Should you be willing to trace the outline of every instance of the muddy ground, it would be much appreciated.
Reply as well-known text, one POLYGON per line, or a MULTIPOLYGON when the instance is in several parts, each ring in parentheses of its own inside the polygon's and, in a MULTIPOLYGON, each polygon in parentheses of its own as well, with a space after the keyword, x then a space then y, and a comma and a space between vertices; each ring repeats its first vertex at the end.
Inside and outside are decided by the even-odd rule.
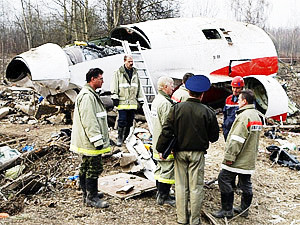
MULTIPOLYGON (((128 200, 122 200, 106 195, 104 199, 110 203, 110 207, 106 209, 93 209, 83 205, 80 192, 75 185, 70 184, 67 177, 75 174, 79 165, 79 158, 74 154, 67 151, 62 152, 56 149, 46 155, 33 164, 38 165, 30 168, 35 172, 43 175, 46 169, 57 167, 51 175, 54 180, 52 188, 48 188, 35 195, 22 195, 15 198, 12 194, 12 199, 7 202, 1 200, 1 210, 10 214, 9 218, 0 220, 0 224, 176 224, 176 209, 171 207, 155 205, 155 191, 144 194, 128 200), (46 167, 40 170, 42 166, 46 167)), ((269 159, 269 154, 265 146, 278 143, 274 140, 267 138, 262 135, 259 150, 256 172, 253 176, 253 182, 254 198, 248 219, 237 217, 228 224, 300 224, 300 195, 299 191, 300 181, 300 172, 274 164, 269 159)), ((18 125, 17 124, 1 124, 1 134, 10 137, 27 136, 27 144, 37 143, 41 148, 53 133, 58 133, 61 128, 68 128, 68 125, 18 125), (29 127, 28 133, 24 130, 29 127)), ((205 181, 210 181, 218 176, 224 148, 224 140, 222 136, 217 142, 211 145, 206 156, 205 181)), ((205 197, 203 207, 206 212, 211 212, 219 207, 220 196, 217 184, 211 184, 205 191, 205 197)), ((103 176, 120 172, 121 167, 113 167, 114 162, 113 158, 105 158, 104 163, 104 169, 103 176)), ((289 141, 295 143, 299 149, 300 143, 300 137, 294 133, 284 134, 277 133, 289 141)), ((300 157, 299 150, 289 152, 300 157)), ((210 224, 204 215, 202 219, 204 224, 210 224)), ((218 224, 225 224, 225 220, 217 219, 218 224)), ((239 203, 239 196, 235 195, 235 204, 239 203)))
MULTIPOLYGON (((78 156, 65 149, 54 145, 46 155, 33 162, 27 162, 23 173, 33 172, 47 179, 47 186, 34 195, 22 195, 15 196, 15 192, 11 192, 6 202, 0 195, 0 212, 7 212, 10 216, 5 219, 0 219, 0 224, 133 224, 176 224, 176 208, 165 206, 158 206, 156 203, 155 190, 127 200, 123 200, 107 195, 103 198, 110 203, 109 209, 96 209, 84 206, 82 202, 81 194, 77 186, 69 181, 67 177, 76 175, 80 161, 78 156)), ((270 154, 265 148, 270 145, 280 145, 277 141, 264 136, 263 131, 260 141, 256 172, 252 177, 254 196, 248 219, 238 217, 226 222, 230 224, 300 224, 300 172, 273 163, 269 158, 270 154)), ((30 125, 26 124, 12 123, 6 119, 2 119, 0 130, 0 143, 15 138, 26 138, 22 141, 8 145, 19 150, 26 145, 34 145, 35 150, 49 145, 49 140, 62 129, 71 127, 71 125, 58 125, 39 123, 30 125)), ((220 139, 215 143, 211 144, 206 156, 205 181, 210 181, 218 177, 223 156, 225 142, 220 132, 220 139)), ((220 207, 220 196, 217 183, 213 183, 205 188, 205 196, 203 204, 203 211, 212 212, 220 207)), ((296 150, 288 151, 300 159, 300 141, 299 130, 280 129, 276 134, 297 146, 296 150)), ((104 159, 104 171, 101 176, 115 174, 121 172, 121 168, 115 165, 115 159, 109 157, 104 159)), ((291 84, 289 92, 292 98, 299 106, 299 80, 287 76, 291 84)), ((0 187, 11 181, 4 179, 2 174, 0 180, 0 187)), ((202 224, 211 224, 203 213, 202 224)), ((235 194, 235 205, 239 204, 239 195, 235 194)), ((227 224, 223 219, 216 219, 218 224, 227 224)), ((218 118, 221 127, 222 115, 218 114, 218 118)), ((112 132, 112 139, 115 139, 115 132, 112 132)), ((269 130, 265 127, 264 131, 269 130)))

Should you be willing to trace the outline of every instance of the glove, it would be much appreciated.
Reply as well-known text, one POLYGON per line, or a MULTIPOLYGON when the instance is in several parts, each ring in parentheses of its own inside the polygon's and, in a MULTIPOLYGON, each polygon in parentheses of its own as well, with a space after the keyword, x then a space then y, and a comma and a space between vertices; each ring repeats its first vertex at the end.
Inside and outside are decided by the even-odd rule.
POLYGON ((113 103, 114 106, 118 106, 119 104, 119 99, 112 99, 113 103))
POLYGON ((97 150, 101 150, 103 147, 103 145, 98 146, 96 148, 97 150))

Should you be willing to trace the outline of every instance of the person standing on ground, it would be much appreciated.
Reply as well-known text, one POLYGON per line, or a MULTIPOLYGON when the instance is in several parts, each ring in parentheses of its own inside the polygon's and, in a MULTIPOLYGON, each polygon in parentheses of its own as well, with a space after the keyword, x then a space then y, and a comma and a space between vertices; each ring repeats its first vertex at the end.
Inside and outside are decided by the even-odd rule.
POLYGON ((88 71, 86 78, 87 83, 83 87, 76 99, 73 120, 70 150, 74 152, 82 155, 82 161, 80 167, 79 178, 80 186, 83 192, 83 201, 88 206, 99 208, 105 208, 110 205, 105 201, 102 201, 99 197, 103 197, 103 194, 98 195, 98 185, 97 181, 99 176, 103 171, 103 167, 101 154, 110 152, 110 145, 107 120, 107 113, 99 96, 95 90, 102 87, 103 81, 103 71, 98 68, 93 68, 88 71))
POLYGON ((195 74, 191 73, 186 73, 183 77, 181 86, 174 92, 171 98, 176 102, 182 102, 186 101, 189 97, 189 93, 185 86, 186 81, 195 74))
POLYGON ((175 184, 174 173, 174 157, 172 153, 166 159, 162 159, 161 153, 158 153, 156 149, 157 141, 162 129, 162 126, 166 120, 168 114, 172 105, 174 104, 170 97, 173 91, 174 87, 174 83, 172 78, 166 77, 160 77, 157 83, 158 93, 152 103, 151 108, 151 114, 153 125, 153 157, 157 162, 155 174, 156 184, 158 190, 157 201, 159 205, 167 204, 175 207, 175 200, 169 195, 170 189, 172 184, 175 184))
POLYGON ((188 79, 186 83, 186 87, 189 91, 190 98, 185 102, 179 103, 172 106, 157 143, 157 148, 158 152, 164 152, 163 146, 166 146, 174 136, 177 138, 177 143, 174 148, 175 168, 175 190, 176 198, 177 222, 181 224, 201 224, 200 216, 200 212, 204 195, 203 184, 204 186, 204 168, 205 160, 204 155, 209 147, 209 142, 214 142, 218 140, 219 136, 219 128, 215 112, 207 106, 201 103, 203 92, 207 91, 210 87, 210 81, 206 76, 200 75, 195 75, 188 79), (190 208, 190 213, 187 212, 190 208), (190 207, 188 203, 190 200, 190 207))
POLYGON ((237 77, 234 77, 231 83, 232 89, 232 94, 226 98, 225 105, 223 109, 223 117, 224 115, 223 124, 223 134, 225 141, 226 141, 228 134, 234 121, 236 116, 236 112, 239 108, 238 103, 238 99, 239 95, 243 89, 243 88, 245 85, 243 78, 239 76, 235 76, 237 77))
POLYGON ((251 204, 253 196, 252 188, 251 175, 254 173, 259 143, 259 139, 262 128, 262 123, 258 113, 254 106, 255 97, 251 90, 242 90, 238 99, 239 110, 237 112, 237 116, 230 131, 226 142, 224 158, 221 167, 222 169, 219 174, 218 181, 219 187, 221 194, 221 210, 213 213, 213 216, 220 218, 228 217, 229 218, 233 217, 233 210, 238 213, 245 211, 241 216, 248 217, 248 209, 251 204), (242 191, 241 204, 239 208, 233 209, 234 194, 232 184, 236 177, 238 175, 240 187, 242 191))
POLYGON ((138 107, 141 108, 143 104, 143 95, 138 75, 137 69, 133 67, 133 60, 132 56, 126 55, 124 57, 124 65, 119 68, 114 74, 113 78, 111 82, 111 89, 113 104, 117 107, 119 116, 118 123, 118 133, 117 146, 121 146, 123 142, 127 137, 130 131, 130 127, 133 126, 133 122, 136 111, 138 107))

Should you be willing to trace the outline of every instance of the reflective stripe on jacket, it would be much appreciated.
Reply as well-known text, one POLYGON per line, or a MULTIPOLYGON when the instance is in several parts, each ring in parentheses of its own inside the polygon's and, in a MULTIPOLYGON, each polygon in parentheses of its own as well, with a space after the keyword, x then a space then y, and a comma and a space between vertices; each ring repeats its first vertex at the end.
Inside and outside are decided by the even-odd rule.
POLYGON ((123 65, 115 72, 113 78, 111 82, 111 91, 112 95, 111 98, 114 99, 119 99, 119 104, 117 108, 118 110, 122 110, 137 109, 137 103, 143 101, 143 95, 138 77, 137 69, 133 67, 133 72, 131 80, 130 79, 123 65))
POLYGON ((93 88, 87 83, 82 89, 78 95, 76 99, 74 112, 73 121, 70 150, 76 153, 85 155, 90 156, 94 156, 108 152, 110 152, 110 145, 108 129, 107 120, 107 113, 100 98, 93 88), (104 147, 101 149, 95 149, 100 146, 104 147))
POLYGON ((190 96, 189 97, 189 93, 184 84, 182 84, 173 94, 171 98, 173 100, 176 102, 183 102, 187 100, 190 96))
POLYGON ((262 128, 262 123, 257 111, 252 103, 243 107, 237 111, 237 116, 235 120, 229 133, 228 138, 226 142, 226 146, 225 151, 224 160, 221 167, 229 171, 244 174, 252 174, 255 169, 255 162, 256 162, 259 143, 259 138, 262 128), (231 161, 234 163, 231 165, 226 165, 226 161, 231 161))
POLYGON ((229 95, 226 99, 225 105, 223 109, 224 120, 223 121, 223 134, 226 141, 229 132, 231 128, 236 116, 236 112, 239 108, 238 103, 238 96, 229 95))
MULTIPOLYGON (((158 138, 161 133, 162 129, 162 126, 166 120, 167 117, 172 105, 172 101, 168 95, 162 91, 158 91, 158 93, 152 103, 151 108, 151 115, 153 126, 153 141, 152 139, 153 145, 153 158, 157 160, 161 160, 158 153, 156 149, 157 143, 158 138)), ((166 160, 174 160, 174 157, 172 153, 171 153, 166 160)))

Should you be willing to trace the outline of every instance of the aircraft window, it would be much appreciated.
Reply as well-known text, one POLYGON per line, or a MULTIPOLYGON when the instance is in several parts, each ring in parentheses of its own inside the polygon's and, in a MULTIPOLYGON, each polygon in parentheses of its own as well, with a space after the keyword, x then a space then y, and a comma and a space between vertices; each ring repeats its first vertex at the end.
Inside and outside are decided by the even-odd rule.
POLYGON ((221 39, 221 37, 219 33, 216 29, 204 29, 206 30, 202 30, 202 31, 204 34, 206 38, 210 40, 211 39, 221 39))
POLYGON ((232 39, 229 37, 225 37, 226 41, 227 39, 228 44, 233 44, 232 39))

